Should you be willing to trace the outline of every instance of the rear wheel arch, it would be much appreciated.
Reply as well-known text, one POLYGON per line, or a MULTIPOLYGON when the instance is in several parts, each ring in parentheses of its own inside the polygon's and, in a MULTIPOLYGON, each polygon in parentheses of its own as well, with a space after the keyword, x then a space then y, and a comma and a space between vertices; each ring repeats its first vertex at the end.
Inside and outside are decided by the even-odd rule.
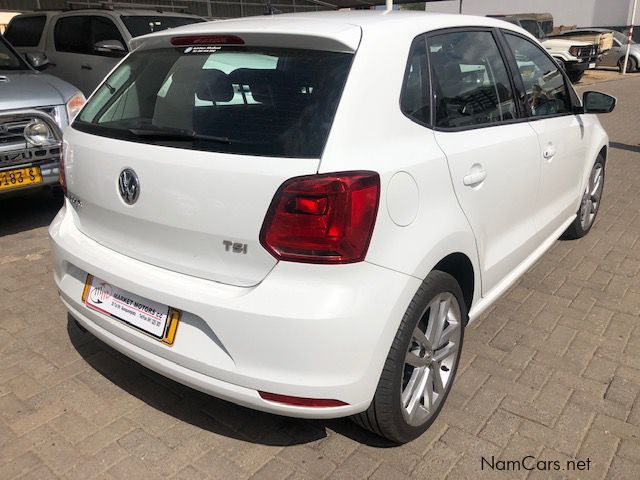
POLYGON ((433 270, 441 271, 450 275, 457 281, 462 291, 467 310, 470 311, 472 306, 476 285, 474 268, 471 259, 463 253, 457 252, 448 255, 441 260, 434 266, 433 270))
POLYGON ((599 156, 601 156, 603 160, 603 165, 606 166, 607 160, 608 148, 605 144, 605 146, 603 146, 599 152, 599 156))

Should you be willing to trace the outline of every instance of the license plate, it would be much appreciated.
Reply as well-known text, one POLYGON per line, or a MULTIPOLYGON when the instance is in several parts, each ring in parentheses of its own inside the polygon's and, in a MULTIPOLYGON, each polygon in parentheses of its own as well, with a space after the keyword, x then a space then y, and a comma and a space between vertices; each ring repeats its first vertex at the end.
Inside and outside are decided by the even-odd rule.
POLYGON ((590 70, 591 69, 595 68, 596 64, 597 63, 590 63, 589 66, 590 70))
POLYGON ((39 167, 32 167, 28 168, 24 168, 4 171, 0 171, 0 190, 6 190, 20 187, 32 184, 38 184, 42 182, 41 172, 39 167))
POLYGON ((168 345, 173 345, 180 317, 180 312, 168 306, 139 296, 114 286, 92 275, 88 274, 82 296, 82 301, 87 307, 103 314, 121 321, 132 327, 144 332, 168 345))

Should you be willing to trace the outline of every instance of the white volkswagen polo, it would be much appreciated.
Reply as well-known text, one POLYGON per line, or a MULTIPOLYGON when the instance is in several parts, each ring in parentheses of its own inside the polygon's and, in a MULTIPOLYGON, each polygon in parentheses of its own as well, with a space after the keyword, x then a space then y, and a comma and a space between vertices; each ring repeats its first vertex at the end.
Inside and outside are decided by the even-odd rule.
POLYGON ((594 114, 613 110, 615 98, 588 91, 581 102, 561 69, 526 31, 494 19, 419 13, 360 11, 262 17, 197 24, 133 40, 133 50, 98 88, 64 136, 64 179, 67 201, 50 228, 55 261, 55 281, 70 315, 99 339, 151 369, 201 391, 252 408, 294 417, 319 418, 353 416, 359 424, 398 443, 419 436, 437 417, 453 384, 467 322, 477 318, 562 235, 579 238, 592 228, 601 199, 609 139, 594 114))

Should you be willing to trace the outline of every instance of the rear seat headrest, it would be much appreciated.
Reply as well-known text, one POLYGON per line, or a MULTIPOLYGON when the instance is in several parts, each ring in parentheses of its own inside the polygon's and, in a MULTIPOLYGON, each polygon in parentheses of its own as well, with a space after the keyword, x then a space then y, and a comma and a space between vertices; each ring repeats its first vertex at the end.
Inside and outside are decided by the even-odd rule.
POLYGON ((259 103, 268 104, 276 103, 284 99, 284 96, 290 94, 293 87, 290 82, 282 72, 268 69, 260 69, 240 68, 230 73, 231 83, 243 86, 247 86, 254 100, 259 103))
POLYGON ((217 69, 207 69, 202 71, 201 78, 196 90, 196 93, 199 99, 207 101, 218 102, 228 102, 232 100, 234 96, 234 92, 231 81, 228 75, 222 71, 217 69))

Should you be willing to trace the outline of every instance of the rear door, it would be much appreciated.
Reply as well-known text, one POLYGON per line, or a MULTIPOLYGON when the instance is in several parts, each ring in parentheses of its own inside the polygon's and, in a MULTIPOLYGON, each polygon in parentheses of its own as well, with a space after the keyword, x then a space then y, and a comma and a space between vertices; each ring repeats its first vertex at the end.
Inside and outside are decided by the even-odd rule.
POLYGON ((553 60, 536 44, 523 36, 504 31, 506 42, 517 63, 531 116, 530 126, 537 134, 540 146, 542 171, 540 193, 535 203, 537 207, 536 217, 541 236, 547 237, 560 227, 576 211, 576 201, 579 196, 580 181, 584 167, 587 150, 582 119, 574 114, 572 100, 567 79, 558 68, 553 60))
POLYGON ((617 38, 614 38, 612 48, 603 53, 601 59, 598 63, 599 66, 604 66, 617 67, 620 59, 625 53, 623 45, 617 38))
POLYGON ((482 288, 484 295, 534 251, 537 245, 535 237, 536 198, 540 179, 539 147, 536 134, 521 117, 520 108, 504 61, 493 31, 487 29, 457 30, 431 34, 428 38, 429 57, 434 91, 435 114, 434 118, 435 138, 446 155, 457 198, 470 223, 475 235, 482 271, 482 288))
POLYGON ((47 52, 50 62, 50 66, 48 72, 65 80, 77 87, 87 96, 92 92, 124 54, 117 56, 103 54, 94 50, 94 46, 96 42, 108 40, 116 40, 120 42, 126 47, 122 35, 112 20, 107 16, 74 14, 62 16, 54 20, 52 39, 49 43, 47 52))
POLYGON ((282 48, 201 44, 136 51, 122 63, 92 97, 65 136, 67 147, 65 157, 68 192, 83 203, 75 207, 77 227, 87 236, 116 252, 163 268, 203 278, 241 286, 257 285, 277 262, 259 243, 260 229, 275 192, 290 177, 315 174, 353 57, 350 53, 282 48))

